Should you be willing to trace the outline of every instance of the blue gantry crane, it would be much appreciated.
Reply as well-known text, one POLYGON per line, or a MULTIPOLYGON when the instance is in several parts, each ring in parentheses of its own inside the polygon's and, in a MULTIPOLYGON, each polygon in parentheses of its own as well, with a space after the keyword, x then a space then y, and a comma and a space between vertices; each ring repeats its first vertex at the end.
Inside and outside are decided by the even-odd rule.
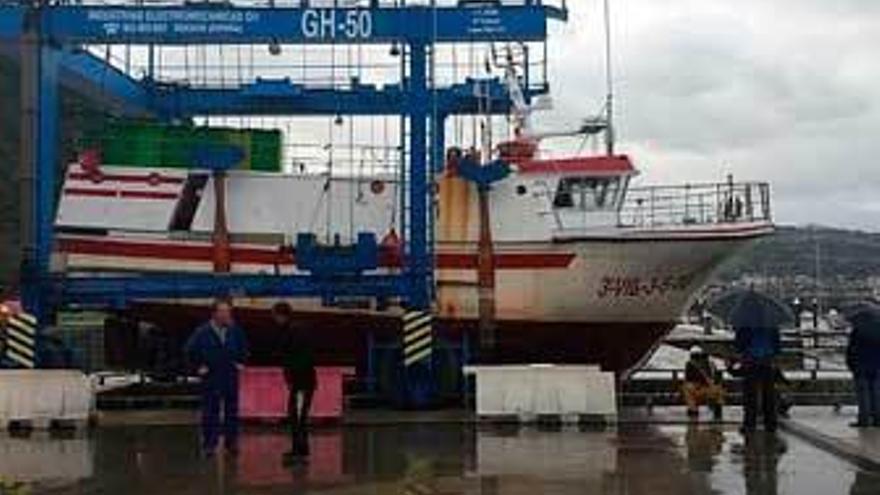
MULTIPOLYGON (((151 298, 193 298, 232 294, 254 297, 334 296, 399 297, 410 309, 430 310, 433 274, 432 176, 443 168, 446 120, 451 116, 483 113, 508 114, 512 105, 509 93, 501 79, 466 79, 440 87, 432 81, 431 53, 435 46, 448 43, 545 42, 550 20, 567 20, 566 6, 539 0, 431 2, 419 5, 403 1, 323 2, 298 1, 288 6, 203 3, 151 6, 136 1, 110 4, 36 0, 0 6, 0 54, 18 56, 22 72, 22 135, 23 253, 21 290, 25 308, 45 322, 56 306, 68 304, 123 305, 128 301, 151 298), (333 259, 332 251, 311 250, 311 263, 320 269, 308 275, 170 274, 135 274, 123 276, 71 277, 50 272, 59 159, 59 90, 71 81, 102 86, 102 97, 114 99, 124 110, 171 122, 209 115, 281 115, 286 116, 381 115, 399 116, 406 121, 409 134, 406 146, 408 192, 405 201, 407 234, 404 239, 404 269, 397 275, 369 273, 369 248, 360 263, 346 258, 333 259), (405 48, 405 66, 399 82, 379 87, 354 80, 346 89, 314 87, 282 78, 259 78, 223 87, 158 83, 149 72, 139 79, 115 68, 80 47, 94 45, 235 45, 384 44, 405 48), (337 264, 341 275, 333 276, 337 264)), ((528 100, 548 91, 546 84, 538 87, 525 86, 528 100)))

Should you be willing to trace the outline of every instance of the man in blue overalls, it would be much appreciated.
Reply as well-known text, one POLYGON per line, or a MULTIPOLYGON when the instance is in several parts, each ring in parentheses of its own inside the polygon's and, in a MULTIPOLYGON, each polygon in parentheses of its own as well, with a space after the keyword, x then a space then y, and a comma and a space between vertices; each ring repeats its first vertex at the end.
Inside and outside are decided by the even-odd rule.
POLYGON ((202 381, 202 443, 203 453, 207 456, 212 456, 217 447, 222 426, 226 451, 233 454, 237 453, 239 421, 238 414, 238 373, 244 362, 247 354, 247 345, 244 333, 235 323, 232 316, 232 303, 226 299, 219 299, 213 303, 211 320, 197 328, 186 344, 185 353, 189 363, 196 370, 202 381), (221 405, 223 410, 223 420, 221 425, 220 413, 221 405))

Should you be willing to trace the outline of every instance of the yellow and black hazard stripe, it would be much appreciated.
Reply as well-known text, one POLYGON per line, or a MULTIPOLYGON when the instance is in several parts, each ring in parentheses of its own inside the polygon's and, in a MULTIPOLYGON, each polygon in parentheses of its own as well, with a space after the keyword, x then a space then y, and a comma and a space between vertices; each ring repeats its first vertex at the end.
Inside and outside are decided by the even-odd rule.
POLYGON ((34 368, 36 357, 36 334, 38 326, 37 317, 26 313, 16 313, 8 316, 6 320, 5 331, 5 355, 8 360, 24 368, 34 368))
POLYGON ((404 364, 408 367, 421 362, 430 358, 433 350, 433 316, 430 312, 424 311, 407 311, 403 317, 403 346, 404 364))

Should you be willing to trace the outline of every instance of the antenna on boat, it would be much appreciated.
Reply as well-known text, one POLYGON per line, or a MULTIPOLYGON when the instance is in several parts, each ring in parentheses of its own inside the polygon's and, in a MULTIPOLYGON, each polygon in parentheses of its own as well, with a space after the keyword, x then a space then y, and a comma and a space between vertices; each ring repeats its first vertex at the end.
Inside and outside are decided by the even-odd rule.
POLYGON ((615 135, 613 122, 614 114, 614 92, 613 75, 612 52, 612 36, 610 0, 604 0, 605 48, 606 95, 606 102, 605 107, 606 113, 605 118, 606 122, 605 133, 606 151, 609 156, 613 155, 615 150, 615 135))

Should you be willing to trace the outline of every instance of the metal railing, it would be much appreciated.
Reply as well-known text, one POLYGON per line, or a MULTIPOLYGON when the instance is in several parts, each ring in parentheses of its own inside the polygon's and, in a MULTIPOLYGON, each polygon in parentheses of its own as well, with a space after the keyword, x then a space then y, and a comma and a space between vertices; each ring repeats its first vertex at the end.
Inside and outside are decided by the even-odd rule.
POLYGON ((711 225, 756 222, 770 222, 772 218, 769 184, 756 182, 742 183, 722 182, 722 183, 673 186, 652 186, 629 189, 619 211, 619 225, 623 227, 644 228, 656 228, 674 226, 711 225))

